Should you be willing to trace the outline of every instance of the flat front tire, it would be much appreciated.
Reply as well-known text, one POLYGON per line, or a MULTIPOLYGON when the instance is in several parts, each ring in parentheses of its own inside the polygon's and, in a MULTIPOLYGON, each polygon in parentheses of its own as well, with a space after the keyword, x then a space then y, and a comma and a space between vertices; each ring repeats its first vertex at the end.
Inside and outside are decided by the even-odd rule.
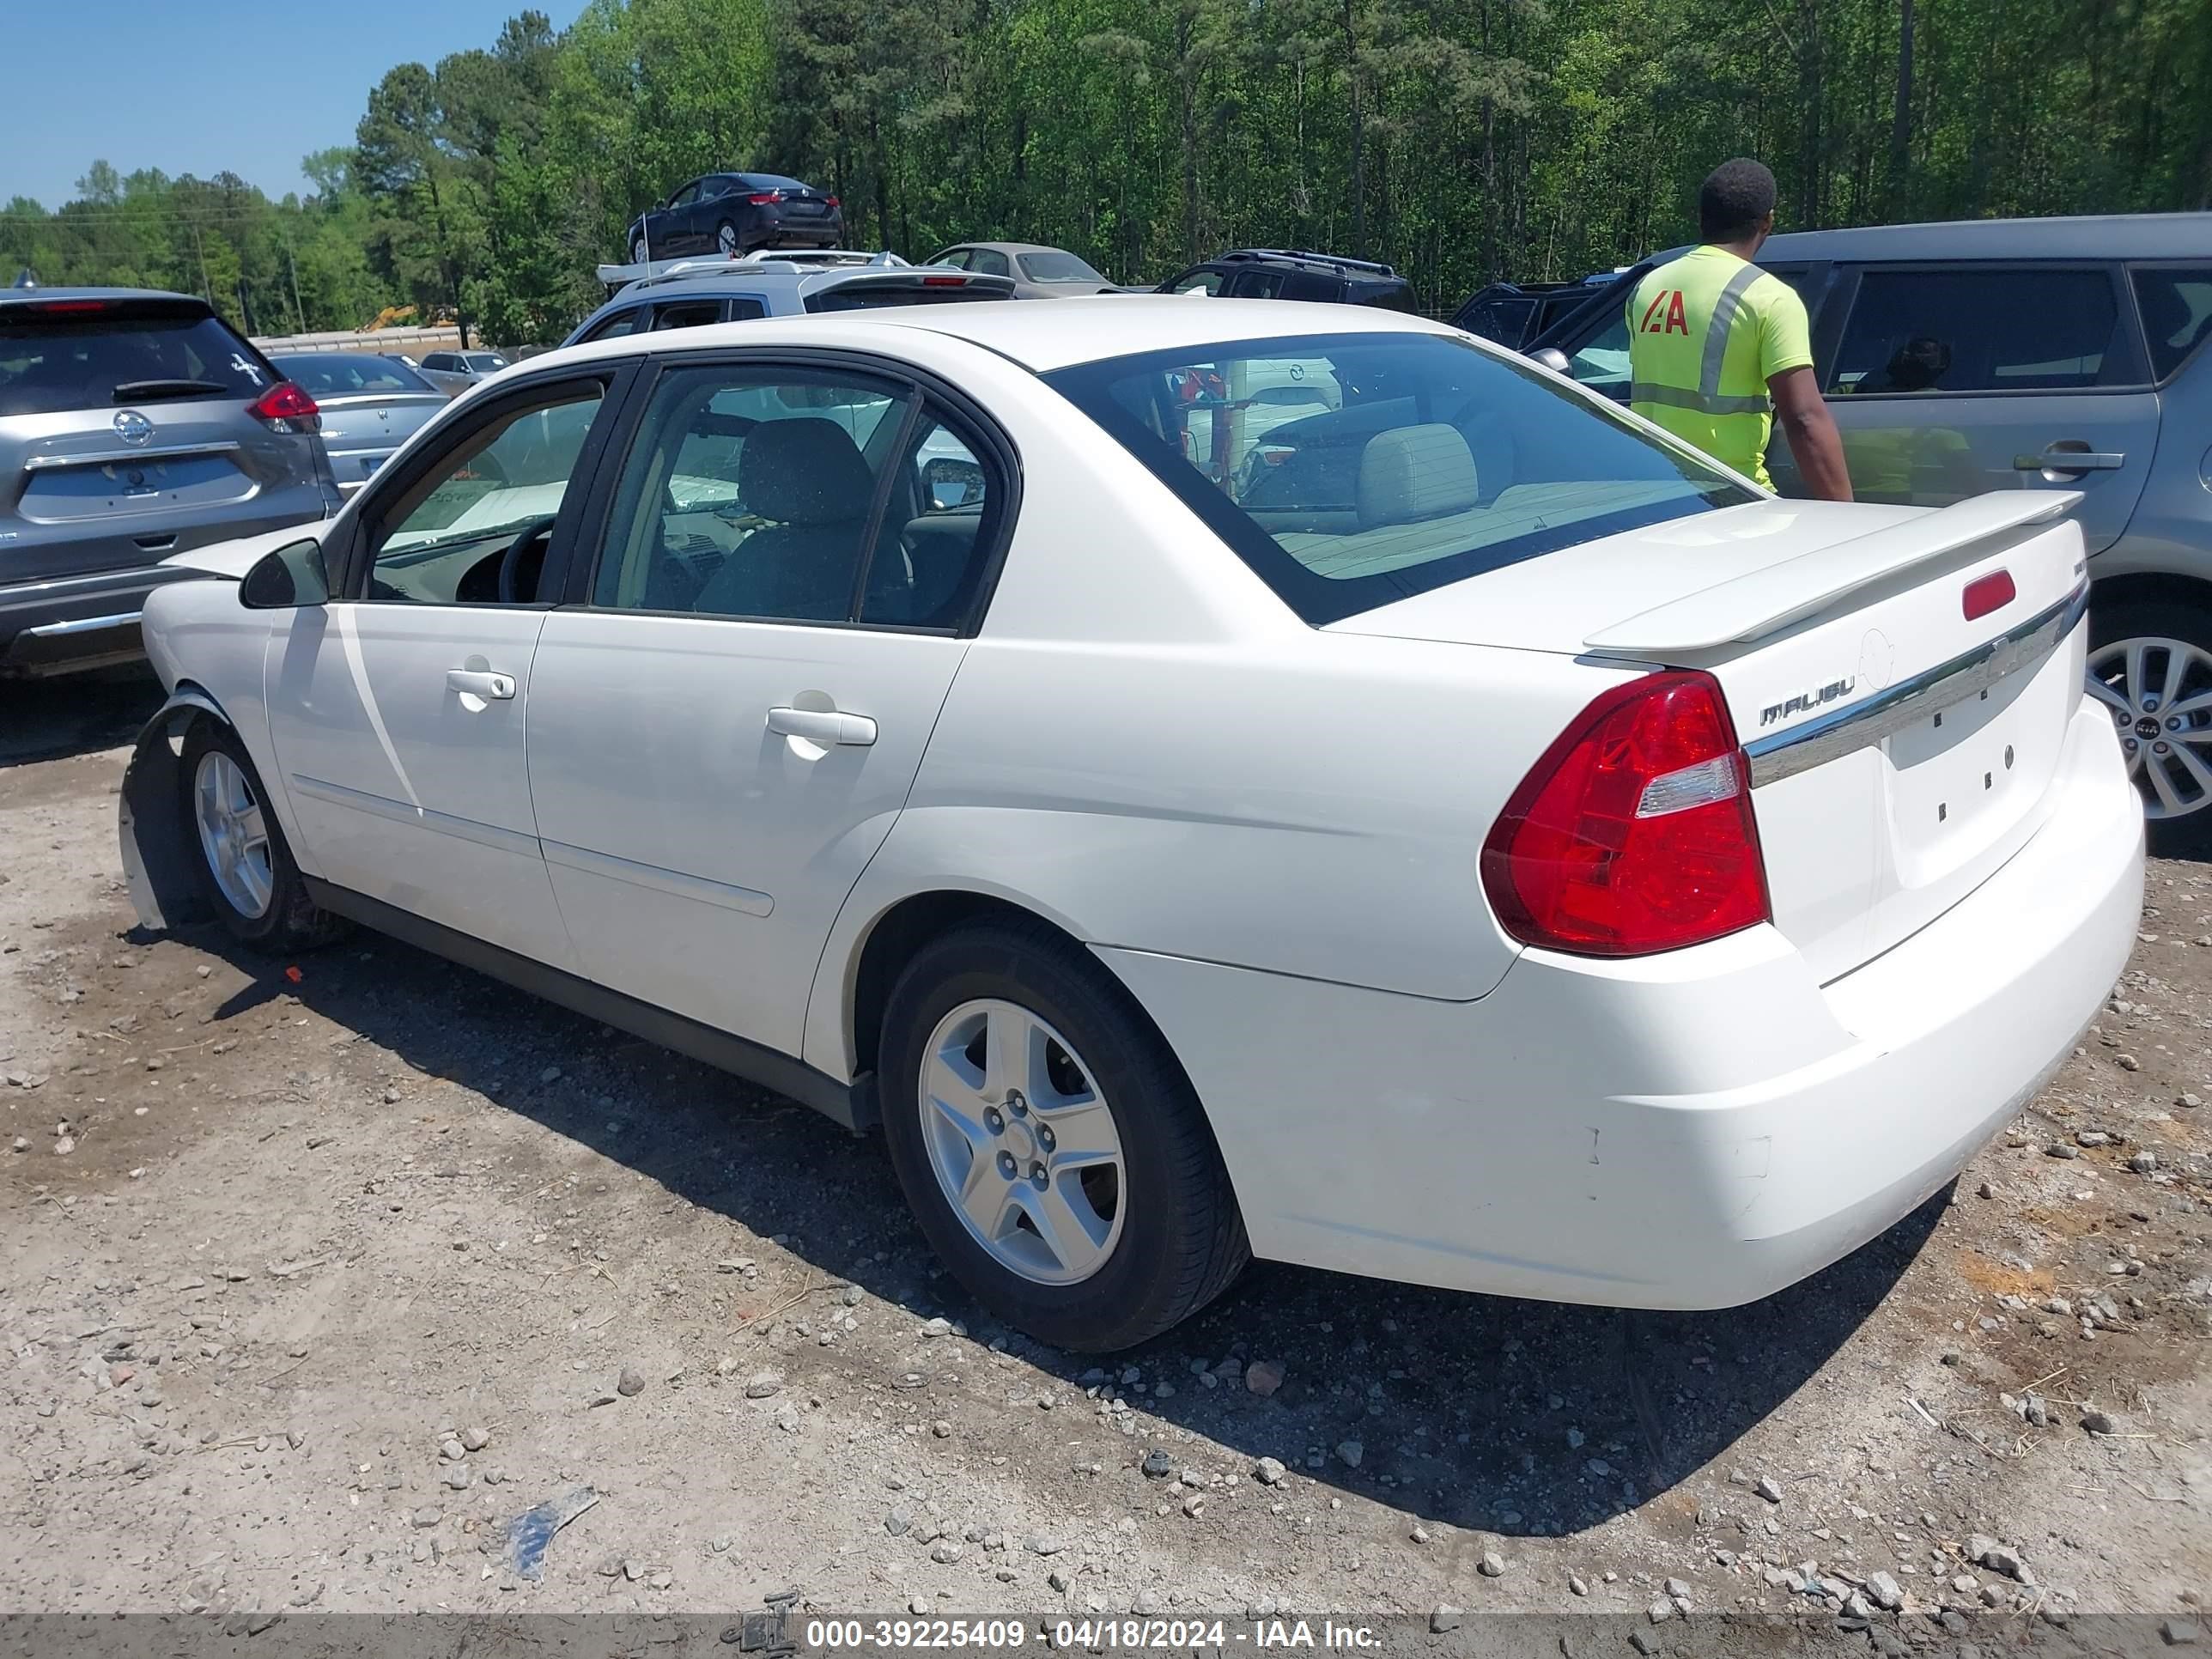
POLYGON ((243 944, 270 953, 299 951, 327 942, 344 930, 342 920, 316 907, 309 897, 251 757, 233 728, 212 720, 198 719, 186 732, 180 758, 180 822, 203 896, 227 930, 243 944))
POLYGON ((1249 1246, 1224 1169, 1194 1092, 1166 1044, 1124 988, 1086 954, 1042 924, 995 923, 958 928, 925 945, 908 965, 888 1000, 878 1057, 878 1081, 888 1149, 905 1195, 931 1245, 970 1294, 1000 1317, 1039 1340, 1073 1352, 1111 1352, 1138 1345, 1172 1327, 1221 1293, 1249 1259, 1249 1246))

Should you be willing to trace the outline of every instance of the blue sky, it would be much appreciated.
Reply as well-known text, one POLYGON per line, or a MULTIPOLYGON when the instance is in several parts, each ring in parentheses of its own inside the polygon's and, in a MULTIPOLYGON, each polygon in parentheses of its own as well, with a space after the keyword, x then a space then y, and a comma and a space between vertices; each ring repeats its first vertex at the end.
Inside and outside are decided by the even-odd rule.
MULTIPOLYGON (((453 51, 490 45, 506 18, 525 8, 526 0, 372 0, 364 4, 316 0, 25 0, 3 7, 7 92, 0 99, 0 202, 22 193, 52 209, 73 196, 75 181, 101 157, 125 173, 143 167, 208 177, 228 167, 274 198, 307 187, 298 168, 302 155, 351 140, 369 89, 394 63, 434 61, 453 51)), ((535 0, 559 27, 572 22, 582 0, 535 0)))

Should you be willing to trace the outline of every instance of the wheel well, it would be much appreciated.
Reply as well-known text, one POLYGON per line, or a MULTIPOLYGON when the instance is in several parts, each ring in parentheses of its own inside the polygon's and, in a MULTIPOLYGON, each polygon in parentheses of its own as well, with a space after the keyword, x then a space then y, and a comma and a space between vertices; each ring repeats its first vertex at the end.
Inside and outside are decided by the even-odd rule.
MULTIPOLYGON (((855 975, 852 1015, 853 1048, 856 1073, 869 1073, 875 1069, 884 1016, 891 991, 908 962, 930 940, 955 927, 979 921, 1002 920, 1054 926, 1032 911, 1003 899, 970 891, 943 890, 915 895, 900 902, 878 919, 867 937, 855 975)), ((1073 944, 1080 944, 1055 927, 1073 944)))
POLYGON ((2092 609, 2144 603, 2185 604, 2203 610, 2212 611, 2212 584, 2191 577, 2166 573, 2136 572, 2095 581, 2091 596, 2092 609))

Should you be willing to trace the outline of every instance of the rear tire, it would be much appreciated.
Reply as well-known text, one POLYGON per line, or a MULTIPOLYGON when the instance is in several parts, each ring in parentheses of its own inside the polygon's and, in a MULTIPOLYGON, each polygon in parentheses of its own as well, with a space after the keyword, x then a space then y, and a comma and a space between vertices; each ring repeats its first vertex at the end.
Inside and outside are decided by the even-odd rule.
POLYGON ((1057 1348, 1097 1353, 1128 1348, 1162 1333, 1218 1297, 1249 1259, 1249 1242, 1221 1159, 1195 1094, 1171 1052, 1129 994, 1093 960, 1043 925, 1005 922, 961 927, 923 946, 903 972, 888 1000, 879 1050, 878 1081, 887 1146, 903 1192, 933 1249, 975 1299, 1008 1323, 1057 1348), (1004 1028, 1030 1039, 993 1054, 993 1032, 1004 1028))
POLYGON ((2202 859, 2212 855, 2212 704, 2174 716, 2164 705, 2169 701, 2184 707, 2212 691, 2212 610, 2184 599, 2133 599, 2106 607, 2091 605, 2088 673, 2094 694, 2114 716, 2117 732, 2126 754, 2131 775, 2146 805, 2148 849, 2157 857, 2202 859), (2191 770, 2188 761, 2194 759, 2203 777, 2191 770), (2122 724, 2120 702, 2131 719, 2122 724))
POLYGON ((194 720, 185 738, 180 761, 180 824, 202 895, 216 916, 236 939, 255 950, 270 953, 292 952, 326 944, 346 931, 343 920, 318 908, 309 896, 252 761, 234 729, 211 719, 194 720))
POLYGON ((647 262, 649 249, 645 239, 641 236, 633 240, 630 247, 630 259, 633 264, 641 264, 647 262))
POLYGON ((715 234, 716 248, 724 258, 737 258, 743 251, 738 231, 731 222, 725 221, 718 224, 715 234))

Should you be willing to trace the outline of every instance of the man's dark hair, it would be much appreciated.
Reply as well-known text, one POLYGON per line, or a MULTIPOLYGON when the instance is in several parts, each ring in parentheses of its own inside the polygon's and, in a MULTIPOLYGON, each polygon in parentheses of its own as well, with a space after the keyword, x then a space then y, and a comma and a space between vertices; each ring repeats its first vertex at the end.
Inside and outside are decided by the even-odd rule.
POLYGON ((1699 190, 1698 201, 1701 240, 1708 243, 1726 243, 1745 240, 1775 207, 1777 194, 1776 180, 1769 168, 1756 160, 1739 157, 1723 163, 1705 179, 1699 190))

